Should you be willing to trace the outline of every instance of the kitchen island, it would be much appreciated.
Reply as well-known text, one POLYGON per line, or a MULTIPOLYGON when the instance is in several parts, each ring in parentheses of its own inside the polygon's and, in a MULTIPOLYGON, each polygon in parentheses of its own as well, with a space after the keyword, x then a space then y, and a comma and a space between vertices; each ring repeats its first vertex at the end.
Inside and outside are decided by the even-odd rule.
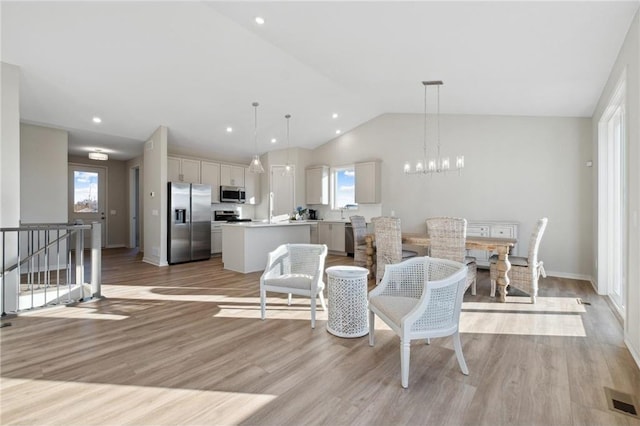
POLYGON ((250 222, 228 223, 222 225, 222 243, 223 249, 222 258, 224 269, 245 273, 263 271, 266 266, 268 253, 282 244, 289 243, 310 243, 310 223, 303 221, 295 222, 266 223, 258 222, 250 222))

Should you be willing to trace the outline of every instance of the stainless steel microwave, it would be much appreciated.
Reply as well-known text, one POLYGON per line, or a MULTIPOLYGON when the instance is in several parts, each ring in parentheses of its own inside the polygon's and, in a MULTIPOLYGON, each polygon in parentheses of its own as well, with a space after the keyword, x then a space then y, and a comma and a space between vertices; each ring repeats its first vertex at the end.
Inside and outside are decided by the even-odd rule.
POLYGON ((245 188, 241 187, 229 186, 220 186, 220 202, 239 203, 245 203, 245 188))

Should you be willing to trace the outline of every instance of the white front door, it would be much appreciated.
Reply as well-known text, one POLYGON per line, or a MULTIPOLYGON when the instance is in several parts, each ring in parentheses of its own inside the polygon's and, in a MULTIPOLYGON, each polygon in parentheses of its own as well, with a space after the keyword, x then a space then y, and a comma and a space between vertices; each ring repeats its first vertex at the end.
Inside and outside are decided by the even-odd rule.
MULTIPOLYGON (((81 221, 87 224, 98 221, 102 223, 101 247, 106 247, 106 229, 107 225, 105 212, 106 206, 106 169, 101 167, 95 167, 77 164, 69 164, 69 194, 68 198, 69 202, 69 222, 73 223, 77 221, 81 221)), ((84 240, 85 248, 90 247, 90 232, 85 230, 85 236, 84 240)))

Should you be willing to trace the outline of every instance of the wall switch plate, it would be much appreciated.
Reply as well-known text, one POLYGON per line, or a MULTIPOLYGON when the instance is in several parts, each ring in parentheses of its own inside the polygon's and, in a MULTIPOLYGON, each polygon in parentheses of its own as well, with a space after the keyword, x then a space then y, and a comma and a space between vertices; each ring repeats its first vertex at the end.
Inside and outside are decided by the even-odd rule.
POLYGON ((116 215, 116 210, 110 210, 110 214, 112 215, 116 215))

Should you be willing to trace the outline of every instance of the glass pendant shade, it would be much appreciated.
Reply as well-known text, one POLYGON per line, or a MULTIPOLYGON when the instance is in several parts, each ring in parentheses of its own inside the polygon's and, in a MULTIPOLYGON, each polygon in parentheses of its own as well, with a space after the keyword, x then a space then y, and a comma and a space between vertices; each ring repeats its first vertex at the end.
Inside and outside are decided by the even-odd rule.
POLYGON ((252 173, 263 173, 264 169, 259 156, 257 153, 256 155, 254 155, 252 160, 249 166, 249 171, 252 173))
POLYGON ((264 168, 261 162, 260 157, 258 153, 257 140, 257 108, 260 104, 257 102, 253 102, 252 105, 254 108, 254 145, 255 153, 253 157, 249 166, 249 171, 252 173, 264 173, 264 168))

